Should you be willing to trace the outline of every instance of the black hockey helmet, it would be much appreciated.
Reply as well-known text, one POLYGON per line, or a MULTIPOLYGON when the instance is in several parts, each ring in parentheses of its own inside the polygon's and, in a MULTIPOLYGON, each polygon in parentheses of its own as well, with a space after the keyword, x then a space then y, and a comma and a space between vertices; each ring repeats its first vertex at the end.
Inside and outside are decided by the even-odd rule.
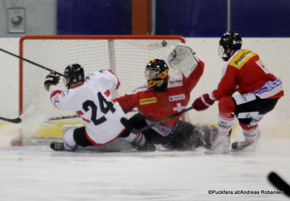
POLYGON ((241 35, 237 32, 233 31, 229 31, 225 33, 224 33, 221 38, 219 42, 219 55, 223 60, 228 61, 231 55, 230 55, 227 53, 226 53, 229 48, 236 51, 236 50, 241 49, 242 44, 242 40, 241 35))
MULTIPOLYGON (((165 62, 164 60, 158 59, 153 59, 155 60, 151 60, 146 66, 145 75, 147 80, 148 86, 148 88, 152 88, 153 87, 162 80, 167 80, 168 78, 168 74, 169 70, 168 66, 165 62)), ((166 83, 167 85, 167 82, 166 83)))
POLYGON ((68 89, 70 88, 72 84, 76 84, 84 81, 84 71, 82 66, 78 64, 71 64, 65 68, 64 75, 64 81, 65 85, 68 89))

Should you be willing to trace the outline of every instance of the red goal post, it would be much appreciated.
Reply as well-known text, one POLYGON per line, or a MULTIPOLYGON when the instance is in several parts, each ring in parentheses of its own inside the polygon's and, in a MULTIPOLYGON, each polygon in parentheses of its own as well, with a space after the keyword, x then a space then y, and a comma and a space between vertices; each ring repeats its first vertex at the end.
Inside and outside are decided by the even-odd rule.
MULTIPOLYGON (((153 36, 147 35, 27 35, 20 38, 20 56, 24 58, 58 72, 63 73, 65 67, 70 64, 75 63, 81 64, 84 68, 86 75, 98 70, 107 69, 111 69, 119 77, 121 84, 119 89, 114 96, 119 96, 129 92, 146 82, 144 72, 146 63, 155 58, 166 59, 167 51, 172 45, 180 43, 185 43, 185 39, 181 36, 175 35, 157 35, 153 36)), ((47 118, 72 115, 75 113, 56 110, 50 102, 48 92, 44 90, 43 84, 45 77, 49 72, 30 63, 20 60, 20 64, 19 71, 20 75, 19 84, 19 113, 21 114, 32 104, 36 107, 35 114, 47 118)), ((64 89, 62 81, 60 81, 59 88, 64 89)))

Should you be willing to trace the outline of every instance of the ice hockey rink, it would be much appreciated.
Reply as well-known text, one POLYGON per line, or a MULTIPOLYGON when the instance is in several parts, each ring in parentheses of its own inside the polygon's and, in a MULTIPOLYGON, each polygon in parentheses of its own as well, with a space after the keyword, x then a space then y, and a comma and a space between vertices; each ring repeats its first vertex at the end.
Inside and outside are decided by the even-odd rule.
POLYGON ((290 200, 270 183, 266 177, 272 170, 279 175, 288 183, 290 182, 290 153, 289 149, 290 139, 261 139, 255 152, 245 152, 241 153, 233 152, 227 155, 205 155, 202 148, 192 151, 179 152, 175 151, 135 152, 130 151, 116 152, 85 151, 73 152, 54 152, 46 146, 9 147, 9 143, 12 137, 3 135, 3 126, 1 130, 0 167, 0 199, 6 201, 66 200, 77 201, 97 200, 108 201, 141 201, 145 200, 156 201, 189 201, 196 200, 200 201, 221 200, 257 200, 265 201, 290 200))
MULTIPOLYGON (((288 51, 290 40, 264 39, 262 43, 260 39, 245 40, 246 45, 262 53, 264 61, 281 76, 285 87, 285 96, 278 104, 276 109, 261 122, 261 136, 256 152, 249 152, 231 153, 227 155, 205 155, 203 149, 198 149, 194 151, 179 152, 167 151, 158 151, 147 153, 134 152, 130 151, 116 152, 81 151, 73 153, 63 152, 54 152, 46 146, 33 146, 13 147, 9 144, 12 138, 16 136, 11 130, 15 130, 18 125, 10 124, 0 127, 0 200, 7 201, 59 201, 89 201, 93 200, 108 201, 190 201, 194 200, 199 201, 225 200, 232 201, 281 201, 289 199, 267 181, 268 174, 273 171, 280 175, 289 185, 290 181, 290 169, 289 106, 290 99, 288 96, 290 71, 284 69, 289 60, 288 51), (270 47, 275 45, 279 46, 279 60, 273 59, 272 52, 270 47)), ((6 63, 2 66, 4 74, 0 80, 2 88, 1 116, 11 118, 17 117, 17 98, 12 98, 17 94, 13 88, 17 82, 17 74, 13 71, 13 67, 18 65, 18 60, 12 59, 14 63, 8 65, 6 61, 11 57, 1 54, 6 63), (7 97, 11 98, 7 105, 7 97)), ((216 55, 216 43, 210 41, 216 39, 192 40, 199 55, 206 60, 207 66, 215 66, 219 61, 216 55)), ((212 69, 220 72, 221 68, 207 68, 201 83, 196 89, 196 94, 201 94, 206 86, 209 91, 216 85, 212 80, 212 86, 202 85, 208 77, 218 77, 212 69)), ((192 119, 192 122, 198 122, 203 115, 215 119, 217 110, 216 105, 206 112, 195 115, 197 119, 192 119)), ((238 130, 234 137, 243 137, 238 130)), ((18 45, 18 40, 9 39, 14 43, 18 45)), ((40 80, 41 87, 44 80, 40 80)), ((18 47, 10 50, 16 51, 18 47)))

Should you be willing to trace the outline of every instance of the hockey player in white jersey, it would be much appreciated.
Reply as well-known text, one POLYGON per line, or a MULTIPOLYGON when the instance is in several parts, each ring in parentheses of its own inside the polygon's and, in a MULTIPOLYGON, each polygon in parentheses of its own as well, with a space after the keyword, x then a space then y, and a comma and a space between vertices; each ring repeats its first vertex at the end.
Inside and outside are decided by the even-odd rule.
POLYGON ((97 146, 105 145, 119 138, 132 143, 133 147, 138 150, 155 151, 155 146, 146 142, 145 138, 142 133, 136 134, 131 133, 132 128, 125 118, 125 115, 122 109, 119 105, 112 102, 111 97, 111 90, 118 89, 120 83, 116 75, 111 70, 102 70, 94 73, 85 78, 84 74, 84 70, 82 66, 78 64, 73 64, 66 67, 64 73, 64 79, 67 90, 61 91, 57 86, 59 79, 59 75, 52 71, 46 78, 44 84, 45 88, 50 94, 50 98, 52 103, 57 109, 66 111, 70 110, 78 113, 85 123, 85 126, 78 128, 73 128, 69 129, 63 133, 63 137, 64 143, 52 142, 50 146, 53 150, 60 151, 72 151, 76 150, 77 146, 85 147, 94 145, 97 146))

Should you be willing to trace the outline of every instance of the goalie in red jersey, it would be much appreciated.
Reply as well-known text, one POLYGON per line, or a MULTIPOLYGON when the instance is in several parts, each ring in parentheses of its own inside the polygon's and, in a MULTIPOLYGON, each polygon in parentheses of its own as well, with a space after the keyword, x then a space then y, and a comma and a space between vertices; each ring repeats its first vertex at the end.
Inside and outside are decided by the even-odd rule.
MULTIPOLYGON (((145 75, 146 75, 147 83, 137 88, 131 93, 115 99, 126 113, 133 110, 136 106, 139 112, 129 119, 130 123, 134 126, 135 129, 139 129, 165 118, 177 112, 179 112, 185 109, 190 99, 190 94, 191 92, 198 82, 203 73, 204 67, 204 63, 195 56, 195 54, 190 47, 183 45, 178 45, 173 47, 169 56, 168 60, 172 67, 178 68, 183 73, 178 77, 173 78, 168 75, 169 70, 168 66, 164 60, 158 59, 151 60, 146 66, 145 75)), ((210 127, 201 127, 201 129, 197 129, 197 127, 187 122, 179 120, 180 116, 172 118, 162 124, 157 125, 147 130, 142 132, 148 141, 154 144, 161 144, 168 149, 183 150, 188 150, 209 144, 211 139, 211 134, 214 129, 217 134, 217 129, 210 127)))
POLYGON ((230 139, 230 135, 235 117, 237 118, 242 129, 245 140, 232 143, 231 148, 234 150, 241 150, 247 147, 255 148, 260 134, 258 126, 258 122, 263 118, 265 114, 273 110, 278 100, 283 96, 282 81, 267 70, 260 59, 258 55, 250 50, 245 49, 241 49, 242 43, 242 39, 239 33, 230 31, 222 35, 219 43, 220 47, 219 52, 222 59, 227 62, 223 69, 223 76, 220 81, 216 90, 209 94, 205 94, 195 100, 193 104, 197 111, 205 110, 215 102, 213 101, 219 101, 218 131, 218 135, 211 149, 206 151, 209 153, 229 153, 230 139), (240 94, 232 96, 236 91, 240 94))

